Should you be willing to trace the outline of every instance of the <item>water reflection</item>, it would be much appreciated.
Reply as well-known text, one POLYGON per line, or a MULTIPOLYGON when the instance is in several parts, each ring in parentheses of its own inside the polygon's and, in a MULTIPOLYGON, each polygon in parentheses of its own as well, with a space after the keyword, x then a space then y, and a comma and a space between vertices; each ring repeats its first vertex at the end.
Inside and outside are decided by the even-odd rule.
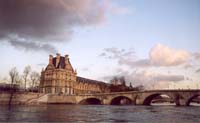
POLYGON ((76 123, 95 122, 103 122, 101 123, 109 122, 114 123, 145 122, 151 123, 158 122, 168 122, 179 123, 183 121, 186 122, 200 122, 200 107, 187 107, 165 106, 112 106, 106 105, 108 106, 102 105, 46 105, 42 106, 15 106, 10 110, 4 106, 0 106, 0 122, 67 122, 71 123, 78 122, 76 123))

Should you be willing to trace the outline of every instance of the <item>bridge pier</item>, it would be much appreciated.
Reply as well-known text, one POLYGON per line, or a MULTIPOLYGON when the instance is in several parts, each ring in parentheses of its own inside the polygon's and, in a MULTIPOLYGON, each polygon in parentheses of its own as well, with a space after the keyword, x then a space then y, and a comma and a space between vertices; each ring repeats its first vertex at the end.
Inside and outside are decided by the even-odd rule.
POLYGON ((186 95, 178 93, 174 93, 174 100, 176 104, 176 106, 187 106, 187 102, 186 104, 187 100, 187 96, 189 95, 186 95))
POLYGON ((143 99, 139 99, 137 98, 135 102, 135 105, 143 105, 143 101, 145 101, 143 99))
POLYGON ((187 106, 186 103, 187 102, 183 99, 180 99, 179 102, 179 106, 187 106))
POLYGON ((103 101, 103 105, 110 105, 110 101, 107 99, 103 99, 102 103, 103 101))

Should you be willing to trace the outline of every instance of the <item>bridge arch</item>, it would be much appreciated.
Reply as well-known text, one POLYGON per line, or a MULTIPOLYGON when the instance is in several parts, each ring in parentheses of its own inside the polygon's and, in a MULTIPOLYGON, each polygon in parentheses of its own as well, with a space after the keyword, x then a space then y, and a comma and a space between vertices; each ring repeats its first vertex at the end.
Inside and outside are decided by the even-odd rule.
MULTIPOLYGON (((172 101, 172 102, 176 103, 175 99, 174 99, 172 95, 167 94, 163 93, 156 93, 152 94, 146 97, 143 102, 143 105, 151 105, 152 102, 155 98, 165 96, 169 98, 169 100, 173 100, 172 101)), ((178 104, 176 104, 176 105, 177 105, 178 104)), ((171 102, 171 101, 170 101, 170 102, 171 102)))
POLYGON ((82 100, 77 104, 88 105, 102 105, 103 104, 101 100, 97 98, 93 97, 89 97, 91 98, 87 98, 82 100))
POLYGON ((130 98, 126 96, 117 96, 113 98, 112 98, 110 102, 110 105, 129 105, 133 104, 133 100, 130 98))
POLYGON ((192 96, 186 101, 186 106, 189 106, 190 104, 193 100, 194 99, 200 97, 200 94, 196 94, 192 96))

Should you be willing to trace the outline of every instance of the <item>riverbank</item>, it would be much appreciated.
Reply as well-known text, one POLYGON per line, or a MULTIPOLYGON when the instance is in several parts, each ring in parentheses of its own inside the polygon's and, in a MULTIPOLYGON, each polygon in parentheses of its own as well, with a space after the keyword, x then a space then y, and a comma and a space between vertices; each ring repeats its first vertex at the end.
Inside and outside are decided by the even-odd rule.
MULTIPOLYGON (((0 105, 5 105, 9 104, 9 102, 9 100, 11 103, 10 104, 15 105, 22 105, 39 104, 39 101, 40 97, 44 96, 45 95, 40 93, 26 92, 19 92, 13 93, 13 96, 11 93, 7 92, 1 92, 0 95, 0 105), (12 97, 11 101, 10 99, 12 95, 12 97)), ((42 100, 41 103, 42 105, 42 100)))
POLYGON ((41 93, 25 92, 17 92, 12 94, 7 92, 2 92, 4 93, 0 93, 0 105, 8 105, 10 101, 11 103, 9 104, 14 105, 36 105, 53 104, 77 104, 77 102, 78 102, 76 97, 71 95, 67 95, 49 94, 41 93), (12 99, 11 97, 12 95, 12 99), (11 102, 10 100, 11 98, 11 102))

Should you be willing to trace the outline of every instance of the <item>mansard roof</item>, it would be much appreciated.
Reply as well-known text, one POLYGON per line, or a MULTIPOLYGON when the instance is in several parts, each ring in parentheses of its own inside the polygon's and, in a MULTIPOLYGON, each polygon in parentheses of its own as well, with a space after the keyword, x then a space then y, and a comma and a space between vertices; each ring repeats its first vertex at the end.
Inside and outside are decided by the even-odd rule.
POLYGON ((56 66, 56 57, 53 58, 53 63, 54 67, 58 69, 58 68, 65 69, 65 57, 60 56, 60 60, 57 67, 56 66))
POLYGON ((103 85, 108 86, 109 84, 102 81, 99 81, 90 79, 77 76, 77 80, 76 78, 77 82, 81 82, 91 84, 103 85))
POLYGON ((48 64, 45 70, 48 70, 46 69, 50 70, 54 70, 55 68, 55 66, 51 64, 48 64))
POLYGON ((57 57, 53 57, 51 54, 49 58, 49 63, 47 67, 46 66, 46 70, 49 69, 65 69, 75 72, 68 57, 68 55, 64 56, 66 57, 60 56, 60 54, 57 54, 57 57))

